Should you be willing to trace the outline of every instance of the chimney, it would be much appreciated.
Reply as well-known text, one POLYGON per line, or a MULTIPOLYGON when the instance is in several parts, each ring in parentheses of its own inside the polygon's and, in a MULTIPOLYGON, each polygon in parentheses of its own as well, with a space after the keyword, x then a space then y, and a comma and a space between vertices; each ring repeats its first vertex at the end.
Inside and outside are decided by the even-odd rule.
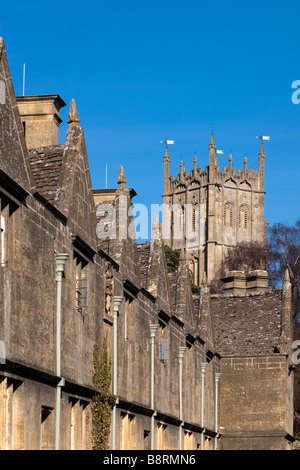
POLYGON ((17 96, 17 102, 21 121, 23 125, 25 138, 28 149, 32 149, 47 146, 58 145, 59 126, 62 121, 59 115, 59 110, 67 104, 56 94, 53 95, 17 96))
POLYGON ((268 290, 269 290, 269 283, 270 277, 268 276, 268 272, 264 270, 254 270, 256 271, 252 271, 247 274, 247 292, 251 293, 254 292, 264 292, 268 290))
POLYGON ((227 272, 225 276, 222 280, 224 284, 223 287, 224 293, 236 295, 248 293, 255 293, 264 292, 269 289, 269 282, 270 278, 266 270, 255 270, 251 271, 246 275, 244 271, 233 271, 227 272))
POLYGON ((225 278, 221 279, 222 280, 224 284, 223 288, 226 294, 230 294, 237 295, 246 293, 246 276, 244 272, 242 271, 231 271, 226 273, 225 278))

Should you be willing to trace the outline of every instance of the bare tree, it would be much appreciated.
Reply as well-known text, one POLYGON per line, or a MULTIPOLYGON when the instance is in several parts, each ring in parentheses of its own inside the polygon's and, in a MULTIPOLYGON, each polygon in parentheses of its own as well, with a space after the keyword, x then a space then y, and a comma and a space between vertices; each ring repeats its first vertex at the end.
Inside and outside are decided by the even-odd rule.
POLYGON ((284 277, 286 269, 288 270, 292 286, 293 298, 293 312, 294 320, 299 320, 300 306, 300 223, 300 219, 296 221, 295 225, 290 225, 281 223, 277 223, 270 227, 268 236, 269 252, 268 256, 269 266, 269 273, 272 278, 271 285, 273 287, 281 287, 284 277))
POLYGON ((250 242, 242 241, 235 246, 228 248, 227 252, 220 266, 215 279, 211 284, 211 293, 218 293, 222 292, 223 286, 221 279, 225 276, 226 272, 233 271, 244 271, 246 274, 254 270, 267 270, 268 266, 268 248, 266 244, 257 242, 250 242))

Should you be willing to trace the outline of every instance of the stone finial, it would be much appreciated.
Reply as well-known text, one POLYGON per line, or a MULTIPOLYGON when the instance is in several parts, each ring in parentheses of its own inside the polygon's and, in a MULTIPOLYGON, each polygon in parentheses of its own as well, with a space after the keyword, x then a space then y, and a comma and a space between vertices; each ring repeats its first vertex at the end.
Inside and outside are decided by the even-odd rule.
POLYGON ((119 169, 118 179, 117 183, 119 188, 122 184, 123 188, 126 184, 127 182, 125 175, 123 166, 120 166, 119 169))
POLYGON ((229 168, 232 169, 232 155, 230 152, 229 159, 229 168))
POLYGON ((184 247, 183 246, 180 250, 179 262, 186 262, 186 251, 184 247))
POLYGON ((152 228, 152 234, 151 239, 154 240, 158 240, 160 237, 160 233, 159 218, 158 214, 155 214, 153 223, 152 228))
POLYGON ((216 147, 213 134, 212 132, 209 145, 209 149, 214 148, 212 149, 216 149, 216 147))
POLYGON ((247 170, 247 159, 246 154, 243 161, 244 169, 244 171, 247 170))
POLYGON ((180 178, 181 180, 184 179, 184 175, 185 169, 183 164, 183 160, 181 158, 180 165, 180 178))
POLYGON ((193 161, 193 168, 195 174, 197 170, 197 158, 196 153, 195 153, 193 161))
POLYGON ((169 161, 170 163, 170 158, 168 150, 168 148, 166 147, 163 160, 165 163, 165 161, 169 161))
POLYGON ((263 143, 261 143, 259 155, 259 157, 265 157, 265 155, 263 143))
POLYGON ((286 286, 290 284, 290 278, 289 271, 287 268, 285 271, 284 281, 283 282, 283 286, 286 286))
POLYGON ((69 114, 67 122, 69 124, 69 128, 72 124, 74 127, 79 125, 80 120, 79 119, 76 103, 74 99, 72 98, 71 100, 69 114))

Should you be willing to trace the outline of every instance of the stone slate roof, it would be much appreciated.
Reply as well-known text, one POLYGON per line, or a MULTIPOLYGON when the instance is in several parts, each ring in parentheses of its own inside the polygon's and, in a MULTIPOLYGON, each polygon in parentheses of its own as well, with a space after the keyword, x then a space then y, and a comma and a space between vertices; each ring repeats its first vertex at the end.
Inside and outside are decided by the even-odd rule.
POLYGON ((224 295, 212 295, 210 303, 211 307, 211 314, 214 332, 216 348, 221 355, 226 356, 234 356, 238 355, 242 356, 272 354, 274 353, 274 347, 279 347, 280 341, 282 318, 282 291, 278 289, 264 293, 248 294, 238 296, 224 295))
POLYGON ((54 146, 38 148, 29 151, 30 163, 34 180, 36 187, 36 191, 54 206, 57 204, 60 191, 61 174, 63 165, 63 158, 65 146, 64 144, 60 144, 54 146))
POLYGON ((175 313, 176 308, 178 293, 178 271, 174 271, 176 272, 168 272, 167 274, 170 292, 170 304, 171 308, 175 313))
POLYGON ((146 287, 148 276, 150 261, 150 242, 148 242, 141 244, 137 244, 137 249, 139 257, 140 263, 141 284, 142 287, 146 288, 146 287))

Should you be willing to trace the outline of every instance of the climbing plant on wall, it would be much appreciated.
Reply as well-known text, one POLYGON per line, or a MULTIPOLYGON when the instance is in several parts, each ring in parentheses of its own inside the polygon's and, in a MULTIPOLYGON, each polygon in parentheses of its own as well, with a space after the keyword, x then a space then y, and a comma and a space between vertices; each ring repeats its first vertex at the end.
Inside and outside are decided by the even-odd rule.
POLYGON ((100 361, 99 358, 99 352, 100 346, 98 340, 95 346, 93 359, 94 365, 94 369, 93 380, 95 391, 92 401, 92 420, 93 424, 92 429, 92 446, 94 450, 104 450, 108 449, 110 429, 112 408, 115 404, 116 398, 110 391, 111 383, 111 360, 108 353, 107 346, 107 340, 105 340, 101 353, 100 361))

